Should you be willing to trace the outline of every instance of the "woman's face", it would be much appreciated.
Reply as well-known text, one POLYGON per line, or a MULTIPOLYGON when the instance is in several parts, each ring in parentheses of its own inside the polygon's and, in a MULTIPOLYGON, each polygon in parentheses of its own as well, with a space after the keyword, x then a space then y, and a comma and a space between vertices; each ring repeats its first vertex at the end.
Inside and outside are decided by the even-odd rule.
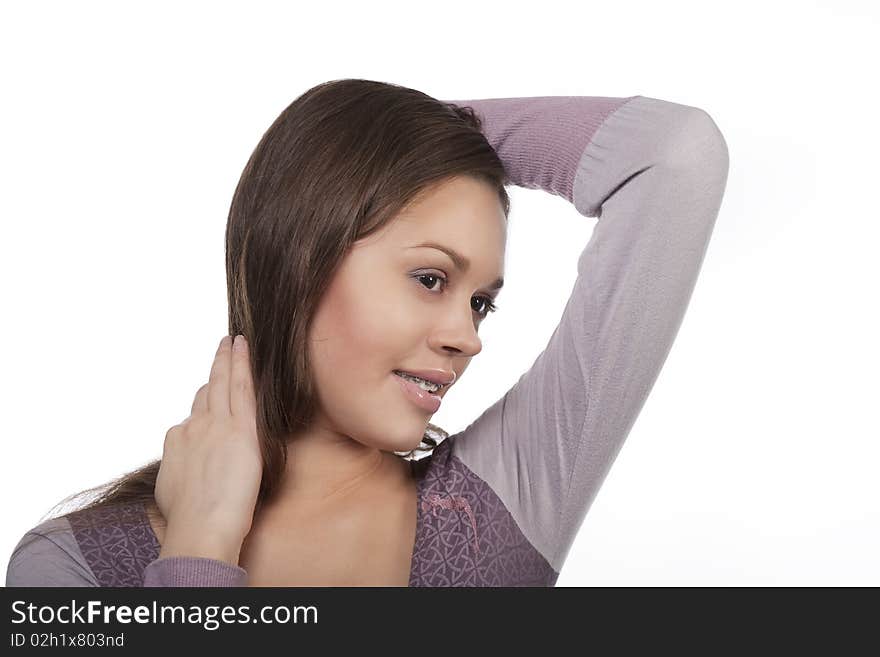
MULTIPOLYGON (((310 333, 311 359, 316 378, 320 404, 319 422, 325 427, 384 451, 408 451, 418 445, 433 412, 419 407, 406 395, 394 370, 441 370, 460 380, 471 359, 482 350, 478 330, 498 290, 492 287, 503 277, 506 239, 506 220, 498 193, 487 183, 468 177, 458 177, 429 191, 379 231, 355 244, 344 258, 318 308, 310 333), (428 242, 451 249, 470 264, 462 270, 442 250, 421 245, 428 242)), ((441 398, 449 388, 439 391, 441 398)))

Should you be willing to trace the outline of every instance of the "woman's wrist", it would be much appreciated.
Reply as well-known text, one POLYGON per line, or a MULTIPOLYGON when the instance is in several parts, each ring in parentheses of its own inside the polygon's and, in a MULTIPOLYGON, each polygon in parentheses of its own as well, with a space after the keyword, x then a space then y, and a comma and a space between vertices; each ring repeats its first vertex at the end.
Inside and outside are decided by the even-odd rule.
POLYGON ((208 558, 224 561, 233 565, 238 565, 242 543, 220 539, 210 532, 196 531, 180 532, 169 528, 165 533, 165 537, 160 549, 159 558, 178 556, 208 558))

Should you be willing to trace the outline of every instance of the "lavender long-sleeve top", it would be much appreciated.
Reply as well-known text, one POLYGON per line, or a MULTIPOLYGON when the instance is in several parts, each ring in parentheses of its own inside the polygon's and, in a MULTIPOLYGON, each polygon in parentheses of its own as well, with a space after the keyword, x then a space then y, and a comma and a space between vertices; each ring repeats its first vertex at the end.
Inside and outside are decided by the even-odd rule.
MULTIPOLYGON (((483 132, 500 157, 513 185, 550 192, 568 200, 581 215, 599 219, 577 262, 577 278, 560 321, 542 353, 511 388, 462 431, 442 441, 430 456, 412 464, 418 493, 416 538, 411 559, 410 586, 553 586, 585 516, 640 411, 664 363, 688 306, 725 190, 728 170, 728 148, 716 124, 704 110, 648 97, 536 97, 448 101, 473 107, 483 122, 483 132)), ((25 533, 9 558, 6 586, 248 586, 247 571, 224 561, 198 557, 158 557, 160 547, 141 504, 75 512, 43 522, 25 533)))

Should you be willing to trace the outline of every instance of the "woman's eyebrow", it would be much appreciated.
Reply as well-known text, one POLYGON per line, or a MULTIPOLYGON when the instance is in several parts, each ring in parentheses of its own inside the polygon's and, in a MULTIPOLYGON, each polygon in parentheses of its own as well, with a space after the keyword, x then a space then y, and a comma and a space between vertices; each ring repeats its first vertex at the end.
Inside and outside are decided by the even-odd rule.
MULTIPOLYGON (((426 242, 407 248, 431 248, 439 250, 449 256, 457 268, 466 273, 470 267, 470 260, 464 256, 460 254, 450 247, 438 243, 430 242, 426 242)), ((503 287, 504 283, 503 277, 498 277, 492 284, 487 287, 491 290, 499 290, 503 287)))

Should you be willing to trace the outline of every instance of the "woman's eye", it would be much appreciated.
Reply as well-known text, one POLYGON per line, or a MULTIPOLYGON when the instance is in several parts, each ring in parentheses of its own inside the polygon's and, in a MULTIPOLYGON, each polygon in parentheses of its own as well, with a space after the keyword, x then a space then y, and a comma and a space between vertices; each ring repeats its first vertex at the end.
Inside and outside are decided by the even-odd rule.
MULTIPOLYGON (((428 279, 445 280, 437 275, 429 274, 422 274, 417 277, 419 280, 428 279)), ((435 285, 428 285, 427 288, 429 289, 433 289, 435 285)))
MULTIPOLYGON (((485 318, 490 312, 494 312, 498 309, 490 297, 485 296, 473 297, 482 303, 482 310, 475 311, 481 318, 485 318)), ((447 281, 444 277, 432 274, 423 274, 415 276, 420 282, 424 280, 433 280, 445 282, 447 281)), ((433 291, 435 288, 436 282, 429 285, 422 283, 426 288, 433 291)))

